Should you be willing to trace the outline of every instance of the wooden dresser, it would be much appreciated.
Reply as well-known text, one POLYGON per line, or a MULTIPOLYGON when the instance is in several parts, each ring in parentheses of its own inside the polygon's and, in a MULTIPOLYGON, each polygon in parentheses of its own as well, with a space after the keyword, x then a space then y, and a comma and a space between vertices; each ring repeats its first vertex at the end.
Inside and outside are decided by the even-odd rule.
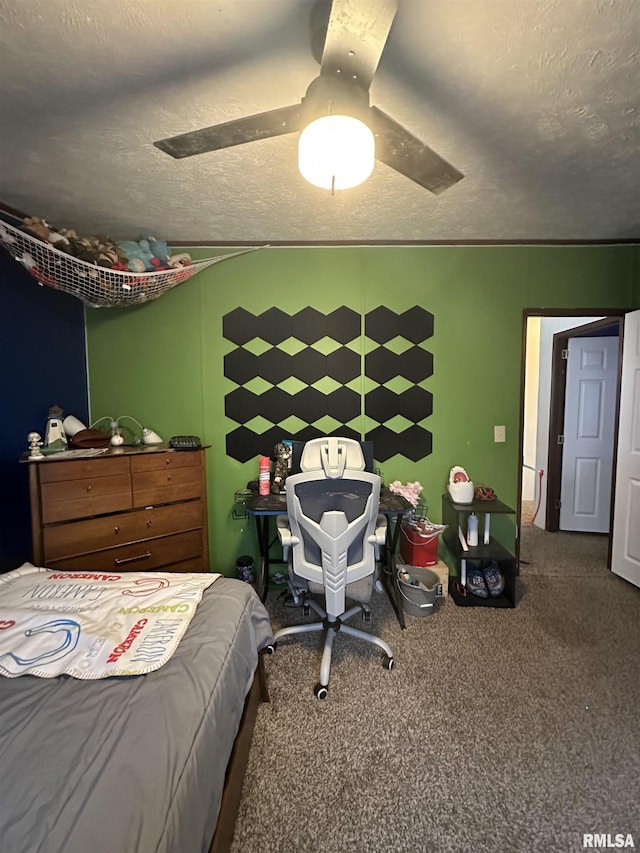
POLYGON ((36 565, 57 569, 121 572, 160 569, 175 572, 209 572, 209 564, 204 450, 176 451, 160 446, 108 450, 97 455, 51 456, 39 461, 28 461, 29 473, 34 561, 36 565))

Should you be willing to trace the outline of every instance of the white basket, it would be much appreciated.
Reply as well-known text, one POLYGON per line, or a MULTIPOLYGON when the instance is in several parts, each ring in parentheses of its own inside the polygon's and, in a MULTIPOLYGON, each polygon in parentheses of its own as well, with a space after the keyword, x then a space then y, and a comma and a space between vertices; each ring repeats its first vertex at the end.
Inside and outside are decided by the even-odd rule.
POLYGON ((76 297, 91 307, 119 307, 143 303, 157 298, 207 267, 224 260, 253 251, 260 247, 254 247, 217 257, 194 261, 189 265, 160 271, 140 273, 108 269, 77 258, 5 222, 0 219, 0 243, 40 284, 57 289, 76 297))

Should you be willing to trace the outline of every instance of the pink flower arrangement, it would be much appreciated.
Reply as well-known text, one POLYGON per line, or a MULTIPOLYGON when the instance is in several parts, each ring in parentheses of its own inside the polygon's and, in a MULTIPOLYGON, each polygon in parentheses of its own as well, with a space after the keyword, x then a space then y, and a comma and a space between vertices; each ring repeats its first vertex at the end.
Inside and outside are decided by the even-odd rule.
POLYGON ((405 486, 398 480, 394 480, 389 486, 390 491, 403 497, 414 507, 416 507, 419 501, 420 494, 423 488, 421 484, 417 481, 413 482, 408 482, 405 486))

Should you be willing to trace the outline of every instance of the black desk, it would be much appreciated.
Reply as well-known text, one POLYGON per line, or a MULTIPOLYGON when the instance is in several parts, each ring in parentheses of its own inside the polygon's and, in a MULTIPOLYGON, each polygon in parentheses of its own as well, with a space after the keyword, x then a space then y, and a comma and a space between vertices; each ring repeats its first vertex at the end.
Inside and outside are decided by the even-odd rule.
MULTIPOLYGON (((396 578, 395 556, 399 537, 401 519, 413 509, 412 505, 402 497, 384 488, 380 491, 379 512, 386 516, 388 520, 385 545, 382 555, 382 571, 381 580, 393 607, 400 626, 405 629, 404 612, 396 578)), ((246 511, 255 518, 257 531, 260 560, 256 575, 256 590, 261 600, 265 601, 269 587, 269 572, 271 563, 283 563, 282 559, 272 559, 270 554, 272 546, 280 541, 276 533, 272 534, 270 530, 270 519, 279 515, 287 514, 286 495, 260 495, 256 491, 246 502, 246 511)))

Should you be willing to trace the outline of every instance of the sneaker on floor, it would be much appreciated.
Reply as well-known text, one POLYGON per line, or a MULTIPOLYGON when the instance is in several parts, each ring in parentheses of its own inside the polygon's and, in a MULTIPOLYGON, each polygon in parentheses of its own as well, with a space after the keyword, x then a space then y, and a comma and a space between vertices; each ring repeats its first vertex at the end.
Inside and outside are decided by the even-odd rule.
POLYGON ((488 598, 489 594, 483 573, 480 569, 467 569, 467 580, 466 587, 470 592, 479 597, 488 598))
POLYGON ((505 582, 504 577, 500 571, 496 561, 492 561, 484 568, 482 573, 488 590, 491 596, 495 597, 501 595, 505 587, 505 582))

